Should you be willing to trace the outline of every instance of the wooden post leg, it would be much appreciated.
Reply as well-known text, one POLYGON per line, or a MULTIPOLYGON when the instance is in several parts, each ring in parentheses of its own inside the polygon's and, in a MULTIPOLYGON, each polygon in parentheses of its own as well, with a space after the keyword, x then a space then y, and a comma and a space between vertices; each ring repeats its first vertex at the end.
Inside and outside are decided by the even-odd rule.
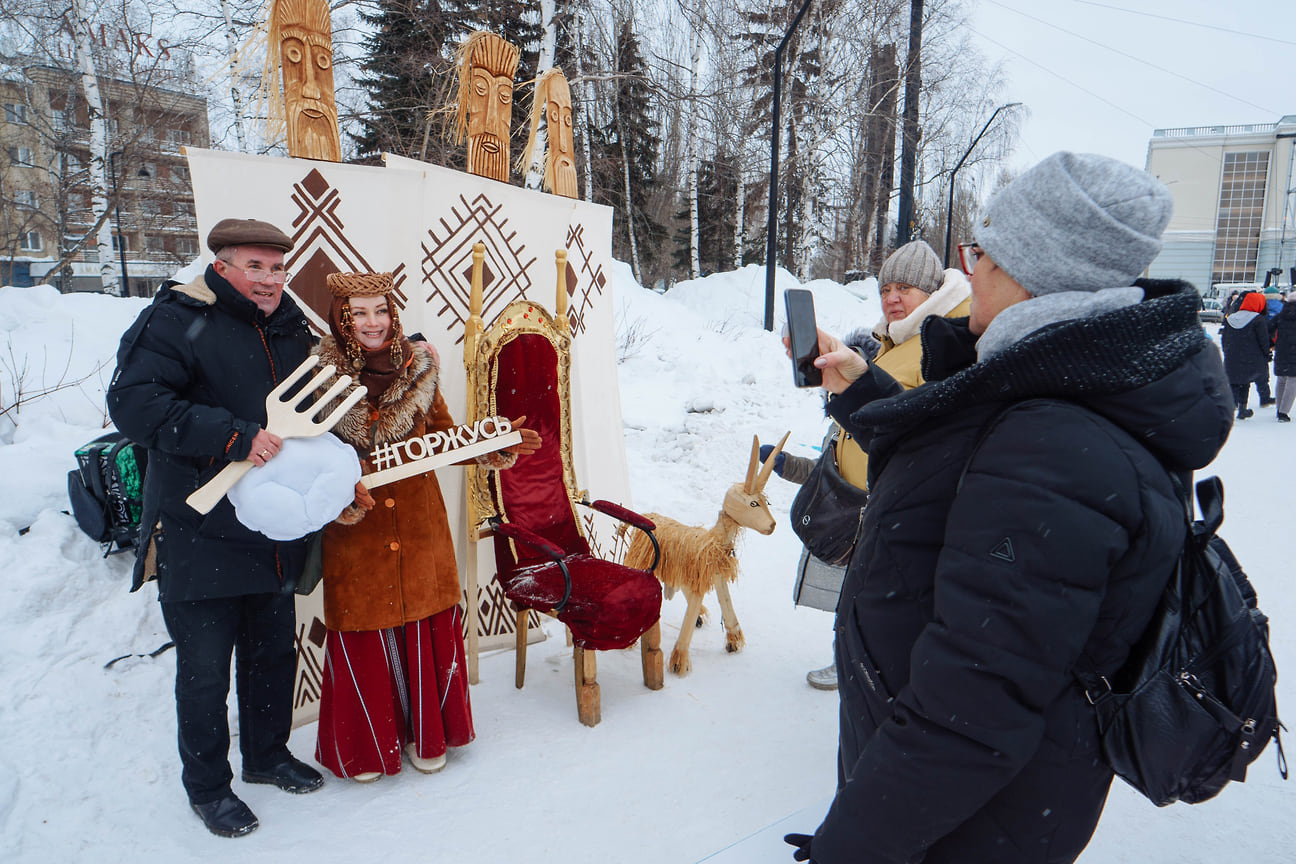
POLYGON ((640 637, 640 642, 644 684, 648 689, 655 690, 663 689, 664 681, 663 656, 660 646, 661 639, 660 618, 640 637))
POLYGON ((469 526, 469 532, 466 567, 466 583, 465 590, 467 610, 466 621, 466 647, 469 685, 479 684, 479 610, 481 599, 481 589, 478 580, 477 530, 475 526, 469 526))
POLYGON ((516 609, 517 624, 516 628, 515 663, 515 685, 516 689, 522 689, 525 676, 529 621, 530 615, 528 609, 516 609))
POLYGON ((578 715, 581 723, 591 727, 595 726, 601 721, 601 709, 600 690, 596 678, 596 659, 594 651, 574 646, 573 653, 575 672, 575 681, 578 715))

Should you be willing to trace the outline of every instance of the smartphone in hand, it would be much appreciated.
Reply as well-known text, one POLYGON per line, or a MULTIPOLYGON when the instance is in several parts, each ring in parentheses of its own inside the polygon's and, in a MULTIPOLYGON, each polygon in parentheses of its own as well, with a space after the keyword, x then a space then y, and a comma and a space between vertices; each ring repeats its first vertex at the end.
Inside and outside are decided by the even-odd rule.
POLYGON ((805 289, 788 289, 784 293, 795 386, 799 388, 822 386, 822 371, 813 365, 819 354, 817 327, 812 292, 805 289))

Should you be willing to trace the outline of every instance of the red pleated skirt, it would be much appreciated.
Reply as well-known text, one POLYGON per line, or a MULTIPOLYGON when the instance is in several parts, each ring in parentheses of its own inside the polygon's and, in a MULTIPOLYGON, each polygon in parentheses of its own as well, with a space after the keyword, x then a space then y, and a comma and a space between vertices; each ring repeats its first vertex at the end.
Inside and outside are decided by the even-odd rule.
POLYGON ((420 758, 434 758, 445 753, 448 746, 464 746, 474 739, 460 609, 456 606, 427 618, 395 628, 375 631, 328 631, 315 759, 342 778, 373 772, 391 775, 400 772, 403 747, 412 741, 420 758))

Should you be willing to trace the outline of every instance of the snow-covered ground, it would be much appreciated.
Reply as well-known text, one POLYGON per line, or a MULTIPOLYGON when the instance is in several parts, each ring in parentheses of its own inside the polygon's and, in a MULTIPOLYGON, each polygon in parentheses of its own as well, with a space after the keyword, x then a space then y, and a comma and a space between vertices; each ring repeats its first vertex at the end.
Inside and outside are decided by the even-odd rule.
MULTIPOLYGON (((286 861, 359 861, 378 855, 429 861, 659 863, 791 861, 781 830, 812 831, 835 783, 836 695, 809 689, 803 674, 830 661, 830 615, 791 607, 791 578, 799 547, 785 523, 795 487, 773 478, 767 490, 782 523, 771 537, 746 536, 734 601, 748 644, 741 654, 726 655, 716 619, 693 639, 693 674, 653 693, 642 688, 637 651, 599 655, 603 723, 590 730, 575 720, 570 657, 560 633, 531 648, 527 687, 515 691, 511 651, 483 657, 473 700, 477 739, 434 777, 408 771, 368 787, 331 778, 322 791, 298 798, 264 786, 233 785, 261 819, 260 831, 237 841, 210 836, 185 805, 176 757, 172 653, 103 664, 123 654, 147 654, 167 640, 152 588, 129 595, 128 555, 105 557, 66 514, 65 478, 74 448, 100 433, 106 421, 102 398, 118 338, 145 302, 3 287, 0 300, 0 405, 23 383, 21 412, 0 418, 0 750, 0 862, 286 861), (765 830, 803 809, 793 824, 765 830), (64 388, 40 399, 32 395, 58 384, 64 388)), ((616 274, 621 396, 635 507, 698 523, 713 522, 724 488, 743 477, 752 434, 771 441, 790 429, 793 451, 812 454, 825 426, 815 393, 795 390, 778 335, 762 330, 764 274, 756 267, 680 285, 663 296, 642 290, 624 267, 616 274)), ((1118 781, 1084 864, 1247 861, 1253 864, 1288 862, 1296 845, 1296 785, 1280 781, 1271 748, 1253 766, 1251 779, 1205 804, 1158 810, 1118 781)), ((1296 524, 1296 430, 1264 411, 1238 426, 1215 466, 1228 491, 1224 533, 1252 576, 1273 626, 1283 705, 1296 712, 1296 597, 1287 539, 1296 524)), ((839 332, 877 321, 878 308, 872 282, 849 286, 812 282, 820 323, 839 332)), ((663 645, 674 642, 685 608, 680 595, 663 608, 663 645)), ((291 745, 303 759, 313 754, 315 728, 296 730, 291 745)), ((797 283, 780 272, 779 291, 797 283)))

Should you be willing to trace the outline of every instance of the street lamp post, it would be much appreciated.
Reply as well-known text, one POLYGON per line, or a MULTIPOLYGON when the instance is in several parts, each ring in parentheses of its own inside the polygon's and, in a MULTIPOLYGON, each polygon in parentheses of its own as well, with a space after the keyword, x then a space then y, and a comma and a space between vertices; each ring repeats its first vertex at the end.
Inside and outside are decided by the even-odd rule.
POLYGON ((951 172, 947 213, 943 264, 948 268, 950 264, 952 213, 956 174, 959 170, 1000 112, 1007 109, 1019 106, 1021 102, 1015 102, 1002 105, 996 108, 967 149, 951 172))
POLYGON ((766 282, 764 328, 768 331, 773 331, 776 255, 775 235, 777 226, 777 190, 779 169, 781 71, 783 52, 794 31, 813 0, 805 0, 774 52, 772 108, 771 163, 769 183, 769 199, 767 219, 766 254, 766 282))
POLYGON ((124 151, 119 150, 109 154, 110 171, 112 180, 114 197, 114 208, 122 283, 122 297, 130 296, 129 280, 126 260, 125 237, 122 228, 120 212, 120 196, 117 177, 116 158, 124 155, 124 151))

